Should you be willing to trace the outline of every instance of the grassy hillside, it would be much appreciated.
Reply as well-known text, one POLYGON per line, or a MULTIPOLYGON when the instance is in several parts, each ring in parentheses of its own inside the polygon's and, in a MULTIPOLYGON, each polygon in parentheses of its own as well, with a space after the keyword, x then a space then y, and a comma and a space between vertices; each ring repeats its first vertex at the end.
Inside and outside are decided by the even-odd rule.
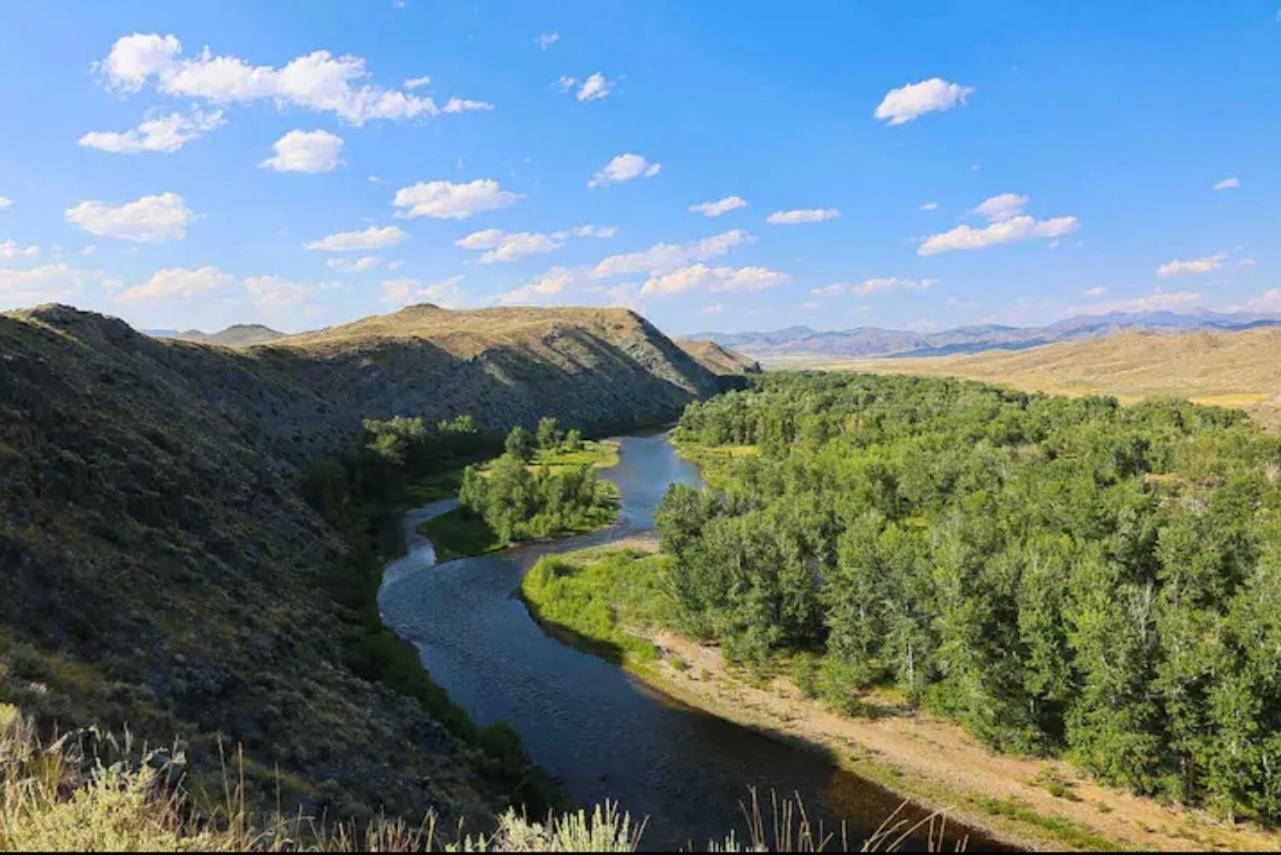
POLYGON ((718 375, 729 376, 760 372, 760 365, 756 360, 709 340, 689 339, 675 339, 678 345, 708 370, 718 375))
POLYGON ((332 814, 361 816, 380 809, 412 817, 431 804, 451 816, 483 816, 513 795, 493 773, 494 758, 448 731, 418 702, 368 679, 389 640, 353 659, 344 644, 368 614, 371 579, 337 573, 352 563, 345 543, 299 496, 299 472, 305 461, 356 441, 362 418, 405 414, 437 419, 468 411, 492 429, 569 412, 588 430, 674 418, 686 401, 717 388, 717 381, 641 318, 629 312, 543 311, 460 313, 416 309, 319 334, 284 346, 231 349, 146 337, 114 319, 53 305, 0 316, 0 632, 0 697, 60 729, 95 722, 156 741, 183 734, 196 767, 217 766, 216 734, 244 747, 259 765, 247 769, 250 789, 332 814))
POLYGON ((1195 402, 1246 409, 1256 419, 1273 427, 1281 423, 1281 330, 1269 328, 1229 333, 1201 332, 1179 335, 1124 333, 1102 339, 1061 343, 1020 351, 990 351, 974 355, 924 358, 846 360, 842 359, 778 360, 770 367, 808 367, 869 372, 953 376, 1003 383, 1023 389, 1073 395, 1108 394, 1129 402, 1150 395, 1167 395, 1187 398, 1195 402))
POLYGON ((242 347, 268 343, 286 337, 286 334, 262 325, 254 324, 237 324, 215 333, 205 333, 195 329, 182 332, 173 337, 183 340, 232 347, 242 347))

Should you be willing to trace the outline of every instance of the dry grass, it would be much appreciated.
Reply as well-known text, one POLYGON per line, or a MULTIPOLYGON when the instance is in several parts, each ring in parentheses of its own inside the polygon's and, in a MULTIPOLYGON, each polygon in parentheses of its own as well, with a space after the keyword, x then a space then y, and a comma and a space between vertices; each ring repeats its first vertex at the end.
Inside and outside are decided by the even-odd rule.
MULTIPOLYGON (((0 851, 403 852, 634 852, 640 848, 645 825, 610 803, 534 822, 512 810, 497 818, 493 833, 441 835, 431 812, 417 826, 398 819, 381 818, 359 825, 278 812, 259 818, 251 817, 244 798, 243 756, 224 768, 222 805, 197 810, 183 787, 184 762, 180 753, 135 751, 127 736, 122 741, 94 730, 77 731, 45 745, 17 707, 0 705, 0 851)), ((734 833, 706 848, 716 852, 820 851, 848 850, 848 840, 812 824, 799 798, 780 798, 774 793, 764 807, 754 790, 743 809, 748 835, 741 841, 734 833)), ((937 813, 912 826, 894 814, 861 847, 861 851, 893 851, 924 830, 932 851, 943 851, 947 824, 937 813)), ((952 845, 962 851, 963 838, 952 845)))
POLYGON ((770 368, 802 368, 961 377, 1005 384, 1028 390, 1071 395, 1110 394, 1127 403, 1152 395, 1181 397, 1199 403, 1246 409, 1255 419, 1270 426, 1281 426, 1281 329, 1267 328, 1240 332, 1199 332, 1175 335, 1130 332, 1099 339, 1060 343, 1019 351, 991 351, 970 355, 916 358, 849 359, 818 357, 772 361, 770 368))

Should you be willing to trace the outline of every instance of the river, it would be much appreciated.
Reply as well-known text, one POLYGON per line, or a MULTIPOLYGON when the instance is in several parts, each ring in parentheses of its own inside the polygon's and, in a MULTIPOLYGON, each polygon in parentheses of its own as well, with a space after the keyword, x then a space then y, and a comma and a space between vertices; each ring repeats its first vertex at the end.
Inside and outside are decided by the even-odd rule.
MULTIPOLYGON (((649 817, 643 842, 645 848, 668 849, 693 844, 700 848, 734 830, 742 841, 745 829, 740 805, 753 785, 761 792, 799 793, 811 816, 823 816, 826 830, 838 830, 843 820, 854 848, 901 804, 899 796, 834 766, 823 753, 793 747, 758 732, 683 705, 651 689, 619 667, 556 640, 532 620, 517 593, 522 575, 542 555, 606 543, 653 528, 654 511, 669 483, 700 484, 696 468, 676 455, 665 434, 621 438, 619 465, 600 473, 621 488, 621 518, 608 529, 551 543, 517 547, 498 553, 436 565, 432 544, 414 530, 419 523, 456 506, 456 500, 442 500, 407 513, 402 520, 408 555, 387 565, 379 601, 386 625, 417 646, 427 672, 482 726, 504 719, 520 734, 531 760, 561 781, 574 801, 586 805, 613 799, 636 818, 649 817)), ((987 848, 991 842, 972 837, 970 842, 987 848)))

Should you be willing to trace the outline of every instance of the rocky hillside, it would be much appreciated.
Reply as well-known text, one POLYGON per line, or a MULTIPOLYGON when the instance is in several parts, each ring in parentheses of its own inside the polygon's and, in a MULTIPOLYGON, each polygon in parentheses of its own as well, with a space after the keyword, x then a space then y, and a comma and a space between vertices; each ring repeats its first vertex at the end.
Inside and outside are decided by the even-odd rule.
POLYGON ((64 728, 94 720, 155 740, 186 734, 194 752, 213 753, 216 732, 265 764, 249 770, 251 782, 346 814, 381 808, 410 816, 433 804, 457 815, 480 815, 505 797, 485 782, 485 758, 447 732, 415 702, 356 675, 341 655, 342 615, 325 587, 345 545, 299 497, 299 468, 311 456, 353 443, 364 417, 469 413, 495 430, 547 415, 600 431, 673 418, 686 401, 717 390, 719 381, 642 318, 622 310, 496 310, 460 314, 422 306, 265 347, 227 348, 148 337, 117 320, 58 306, 0 315, 0 590, 0 696, 64 728))
POLYGON ((687 339, 675 339, 677 344, 704 367, 718 376, 736 376, 761 372, 761 366, 756 360, 709 340, 687 339))

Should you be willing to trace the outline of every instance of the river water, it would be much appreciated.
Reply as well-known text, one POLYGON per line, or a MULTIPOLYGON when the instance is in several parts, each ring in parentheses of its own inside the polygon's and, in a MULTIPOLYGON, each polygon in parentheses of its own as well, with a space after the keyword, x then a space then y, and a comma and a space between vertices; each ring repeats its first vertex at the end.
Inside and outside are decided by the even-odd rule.
MULTIPOLYGON (((517 593, 523 573, 542 555, 606 543, 653 527, 654 512, 669 483, 700 484, 696 469, 675 454, 665 434, 622 438, 619 465, 600 473, 621 488, 620 521, 605 530, 552 543, 517 547, 498 553, 436 565, 432 544, 414 530, 419 523, 454 507, 456 500, 444 500, 407 513, 403 519, 408 555, 387 565, 379 601, 386 625, 417 646, 427 672, 482 726, 504 719, 518 732, 532 761, 562 782, 572 799, 585 806, 613 799, 636 818, 649 817, 643 842, 646 848, 667 849, 719 840, 733 829, 742 841, 745 829, 740 805, 753 785, 762 793, 800 794, 811 817, 823 816, 825 829, 839 831, 842 821, 855 848, 902 800, 878 786, 836 768, 823 753, 801 749, 679 703, 651 689, 615 665, 558 641, 533 622, 517 593)), ((971 833, 971 849, 992 845, 971 833)))

